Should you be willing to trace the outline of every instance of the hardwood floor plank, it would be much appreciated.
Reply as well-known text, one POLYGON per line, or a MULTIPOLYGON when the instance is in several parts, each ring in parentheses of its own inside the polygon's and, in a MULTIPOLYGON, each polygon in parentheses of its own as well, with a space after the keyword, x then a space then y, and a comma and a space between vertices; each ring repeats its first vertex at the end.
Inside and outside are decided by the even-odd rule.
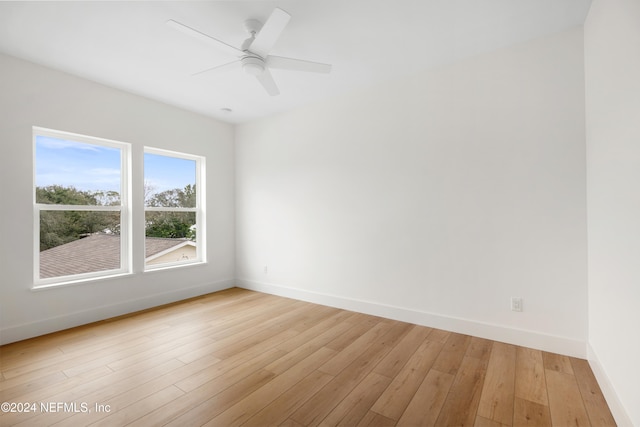
POLYGON ((318 342, 322 342, 322 346, 333 347, 328 344, 344 334, 352 325, 350 321, 356 314, 342 310, 337 310, 332 315, 313 325, 292 338, 279 344, 277 348, 290 352, 296 350, 305 345, 308 345, 311 341, 318 342))
POLYGON ((266 321, 261 323, 260 327, 254 327, 252 333, 243 338, 236 336, 232 336, 225 340, 218 341, 219 347, 213 353, 218 357, 223 359, 243 351, 260 343, 276 335, 283 334, 280 342, 294 337, 300 333, 292 328, 286 328, 290 324, 297 324, 300 320, 304 318, 307 307, 303 305, 266 321), (236 338, 234 341, 230 338, 236 338))
POLYGON ((357 425, 357 427, 392 427, 396 425, 396 422, 372 411, 369 411, 360 421, 357 425))
POLYGON ((64 344, 58 347, 66 356, 67 358, 71 358, 98 351, 103 351, 137 338, 146 337, 153 339, 154 334, 160 334, 171 329, 171 326, 160 322, 149 324, 142 323, 139 327, 129 329, 126 334, 122 332, 122 329, 114 329, 109 332, 100 331, 100 333, 88 338, 82 338, 69 343, 64 344))
POLYGON ((283 422, 283 423, 278 426, 280 427, 304 427, 303 425, 291 419, 288 419, 283 422))
POLYGON ((432 328, 414 325, 408 333, 374 369, 374 371, 382 375, 392 378, 396 376, 419 347, 426 339, 432 331, 432 328))
MULTIPOLYGON (((336 310, 330 307, 307 303, 308 307, 304 317, 298 321, 295 325, 288 325, 291 329, 299 333, 304 332, 322 322, 323 320, 336 315, 336 310)), ((341 311, 342 314, 348 316, 350 312, 341 311)))
POLYGON ((373 369, 402 337, 407 332, 410 325, 397 322, 383 337, 354 360, 348 367, 344 369, 331 381, 289 417, 297 422, 307 426, 314 426, 319 424, 329 412, 338 405, 340 401, 354 389, 373 369))
POLYGON ((549 406, 553 425, 562 426, 591 426, 577 382, 573 375, 565 373, 552 369, 546 369, 545 372, 549 397, 549 406))
POLYGON ((348 427, 356 425, 367 413, 380 394, 388 387, 391 381, 388 377, 372 372, 364 378, 364 380, 353 389, 323 420, 319 425, 324 427, 339 426, 344 426, 348 427))
POLYGON ((405 410, 398 421, 397 425, 409 427, 416 426, 434 426, 437 419, 454 380, 454 375, 443 373, 432 369, 428 373, 405 410))
POLYGON ((217 347, 212 353, 222 359, 230 356, 258 344, 262 341, 280 333, 284 332, 288 334, 289 338, 299 334, 295 330, 285 328, 289 321, 294 324, 303 317, 307 309, 306 305, 301 305, 296 307, 292 307, 285 313, 262 322, 247 330, 244 330, 233 334, 224 339, 216 340, 217 347))
POLYGON ((375 403, 371 410, 388 418, 398 420, 422 383, 441 351, 444 344, 430 341, 424 341, 421 346, 417 349, 403 368, 393 380, 389 386, 375 403))
POLYGON ((218 341, 231 336, 238 336, 238 338, 244 338, 251 335, 260 329, 270 326, 275 318, 282 314, 297 308, 304 306, 303 302, 295 302, 292 300, 284 298, 280 300, 269 298, 265 300, 259 300, 253 301, 251 305, 240 305, 236 306, 236 310, 232 310, 219 317, 216 311, 211 312, 212 318, 206 323, 215 327, 215 332, 208 337, 212 340, 218 341), (270 324, 264 324, 269 320, 270 324))
POLYGON ((109 406, 110 410, 87 413, 62 412, 0 413, 0 425, 32 427, 93 425, 176 426, 206 425, 281 426, 293 427, 322 425, 377 426, 419 426, 438 425, 517 426, 616 425, 589 366, 585 360, 494 342, 489 340, 235 288, 110 319, 0 347, 0 402, 70 402, 109 406))
POLYGON ((71 387, 77 383, 79 384, 96 377, 112 374, 112 370, 105 366, 101 366, 74 378, 69 378, 59 371, 43 376, 46 377, 50 375, 60 380, 52 380, 40 382, 43 377, 31 374, 25 375, 29 378, 18 377, 8 380, 4 380, 1 385, 6 384, 6 388, 0 390, 0 401, 19 400, 24 396, 44 398, 48 395, 53 395, 71 387))
MULTIPOLYGON (((133 402, 129 405, 114 412, 103 418, 98 422, 91 424, 94 427, 110 427, 118 425, 125 425, 147 414, 159 406, 169 405, 173 400, 185 394, 175 386, 170 386, 143 399, 133 402)), ((78 414, 71 418, 77 418, 77 425, 81 425, 85 422, 84 417, 85 414, 78 414)))
POLYGON ((478 416, 491 420, 503 425, 512 425, 514 406, 513 408, 515 385, 516 357, 516 347, 512 345, 495 342, 492 347, 478 410, 478 416))
POLYGON ((570 358, 571 363, 589 418, 593 426, 616 426, 615 421, 606 403, 606 401, 591 369, 588 362, 582 359, 570 358))
MULTIPOLYGON (((293 334, 288 331, 282 331, 280 334, 272 336, 262 341, 257 343, 253 346, 224 359, 226 361, 251 358, 263 352, 271 349, 279 345, 283 339, 288 339, 293 334)), ((178 357, 179 360, 187 364, 193 363, 203 358, 209 358, 216 353, 214 351, 222 345, 220 342, 213 342, 205 341, 200 347, 178 357)), ((298 333, 293 332, 294 336, 298 333)))
MULTIPOLYGON (((119 395, 128 390, 131 384, 143 384, 156 378, 163 373, 174 370, 184 365, 175 359, 162 364, 148 368, 133 375, 128 375, 128 371, 117 372, 97 378, 91 381, 82 382, 77 386, 61 393, 55 396, 55 401, 64 402, 86 402, 91 405, 108 403, 109 400, 119 395)), ((69 421, 73 413, 63 412, 53 413, 40 413, 34 418, 34 422, 41 422, 50 424, 57 423, 60 425, 69 425, 73 426, 78 425, 73 421, 69 421)), ((94 416, 98 419, 109 414, 99 414, 95 413, 90 415, 94 416)), ((145 397, 145 395, 135 395, 136 400, 145 397)), ((158 387, 149 392, 150 394, 158 391, 158 387)))
POLYGON ((453 383, 435 425, 438 426, 470 426, 474 424, 475 420, 487 364, 485 361, 476 358, 465 356, 458 370, 453 383))
POLYGON ((60 355, 62 352, 57 346, 68 341, 80 340, 81 341, 95 337, 96 332, 88 326, 80 326, 80 327, 61 331, 17 342, 4 345, 0 347, 2 351, 3 369, 10 369, 14 367, 32 363, 60 355))
POLYGON ((513 426, 534 427, 548 427, 552 426, 550 410, 548 406, 517 397, 516 396, 514 404, 514 415, 513 426))
POLYGON ((471 338, 470 336, 455 333, 451 333, 447 339, 441 352, 434 364, 433 368, 441 372, 455 375, 464 357, 471 338))
POLYGON ((364 352, 384 335, 393 325, 389 322, 379 322, 366 332, 360 336, 323 365, 318 369, 321 371, 331 375, 336 375, 355 360, 358 356, 364 352))
POLYGON ((352 342, 360 337, 382 321, 382 319, 362 314, 355 315, 347 322, 352 326, 346 332, 337 337, 326 345, 327 347, 338 351, 342 351, 348 346, 352 344, 352 342))
POLYGON ((314 371, 296 384, 250 418, 243 425, 243 427, 258 427, 280 425, 300 406, 329 382, 334 377, 319 371, 314 371))
POLYGON ((62 371, 57 371, 49 374, 42 374, 38 372, 34 375, 25 374, 24 376, 30 377, 28 379, 24 379, 21 377, 15 377, 11 379, 3 381, 0 385, 2 388, 0 391, 0 401, 3 402, 13 400, 23 395, 30 393, 31 390, 43 388, 55 384, 65 382, 68 378, 62 371))
POLYGON ((574 374, 569 357, 553 353, 546 352, 542 352, 543 358, 543 363, 546 370, 551 370, 568 374, 573 375, 574 374))
MULTIPOLYGON (((48 386, 31 390, 20 397, 5 400, 1 399, 2 401, 19 402, 43 402, 60 401, 59 398, 70 390, 83 384, 112 373, 112 371, 106 367, 101 367, 94 370, 59 383, 52 384, 48 386)), ((8 413, 0 414, 1 421, 0 426, 4 423, 8 425, 13 425, 19 422, 25 422, 32 419, 40 414, 40 411, 31 413, 8 413)))
MULTIPOLYGON (((146 365, 151 360, 162 354, 161 359, 165 360, 174 359, 179 359, 183 356, 199 349, 202 344, 197 336, 190 335, 186 335, 179 338, 168 338, 168 343, 154 345, 153 342, 126 354, 122 354, 120 359, 112 361, 108 361, 105 365, 114 371, 118 371, 135 365, 141 363, 146 365)), ((93 362, 86 363, 76 367, 67 369, 63 372, 69 376, 73 376, 82 371, 104 360, 102 357, 93 362)))
POLYGON ((236 379, 247 375, 248 373, 263 369, 269 364, 285 355, 286 353, 275 348, 272 348, 257 355, 251 353, 251 357, 244 358, 242 352, 233 358, 226 359, 207 368, 202 369, 195 374, 183 379, 177 381, 175 385, 185 392, 190 392, 221 378, 225 382, 232 382, 236 379))
POLYGON ((275 377, 273 373, 263 370, 259 370, 248 375, 233 384, 222 384, 218 381, 212 381, 191 392, 187 393, 172 401, 170 405, 159 406, 154 410, 132 422, 129 426, 136 426, 145 427, 157 425, 177 426, 181 427, 195 425, 200 425, 228 408, 249 394, 275 377))
POLYGON ((280 375, 274 377, 274 379, 256 390, 208 422, 203 425, 208 426, 238 426, 242 424, 293 386, 303 378, 310 374, 329 359, 335 355, 335 350, 323 348, 292 366, 280 375))
POLYGON ((474 427, 505 427, 506 425, 496 421, 482 417, 478 415, 476 418, 475 422, 474 427))
POLYGON ((277 374, 281 374, 292 365, 305 358, 314 352, 319 350, 335 337, 346 331, 351 325, 341 322, 326 327, 324 332, 314 331, 316 334, 310 335, 302 342, 298 341, 299 336, 294 337, 277 346, 278 349, 283 350, 290 348, 290 342, 295 342, 299 345, 288 351, 286 355, 270 364, 265 368, 277 374))
POLYGON ((482 360, 487 360, 490 356, 492 348, 494 342, 490 340, 475 337, 471 337, 469 345, 467 349, 466 356, 473 357, 482 360))
MULTIPOLYGON (((143 349, 151 343, 151 339, 147 337, 140 337, 133 340, 127 341, 118 346, 116 351, 112 351, 108 353, 99 350, 71 358, 60 352, 55 356, 30 363, 22 363, 18 366, 11 368, 4 368, 3 375, 8 379, 23 375, 31 372, 38 371, 45 373, 50 373, 57 370, 65 371, 69 371, 68 376, 73 376, 85 370, 89 370, 97 366, 104 365, 121 357, 125 357, 143 349)), ((3 360, 3 368, 5 364, 3 360)))
POLYGON ((427 338, 428 340, 437 342, 446 343, 446 342, 452 333, 453 332, 445 331, 440 329, 436 329, 434 328, 431 332, 427 338))
MULTIPOLYGON (((167 325, 160 323, 150 323, 150 320, 161 318, 156 312, 162 310, 162 316, 163 322, 167 317, 167 311, 172 309, 170 305, 102 321, 24 341, 15 344, 27 349, 14 354, 19 366, 26 365, 33 365, 36 360, 46 360, 50 364, 57 361, 54 356, 67 360, 72 359, 74 354, 64 350, 65 346, 81 347, 79 353, 83 355, 117 344, 122 349, 126 342, 159 329, 166 329, 167 325), (50 351, 56 351, 57 355, 52 355, 50 351), (60 351, 67 355, 62 355, 60 351)), ((11 349, 14 343, 2 347, 3 367, 8 370, 11 365, 11 349)), ((193 303, 189 301, 177 303, 175 309, 177 313, 183 312, 185 307, 190 307, 193 303)), ((203 299, 201 296, 196 299, 203 299)))
POLYGON ((515 396, 541 405, 548 406, 547 388, 542 353, 541 351, 522 347, 517 347, 516 354, 516 369, 515 396))
MULTIPOLYGON (((131 388, 100 403, 109 405, 114 411, 118 408, 123 408, 140 399, 153 394, 158 390, 165 388, 176 383, 180 379, 197 369, 202 367, 194 364, 190 365, 183 364, 175 369, 169 370, 153 379, 143 383, 137 383, 131 388)), ((108 414, 104 413, 94 413, 91 418, 93 420, 103 419, 108 414)), ((58 424, 58 427, 69 425, 69 427, 74 427, 74 423, 67 423, 63 422, 58 424)), ((212 357, 212 361, 219 360, 212 357)))

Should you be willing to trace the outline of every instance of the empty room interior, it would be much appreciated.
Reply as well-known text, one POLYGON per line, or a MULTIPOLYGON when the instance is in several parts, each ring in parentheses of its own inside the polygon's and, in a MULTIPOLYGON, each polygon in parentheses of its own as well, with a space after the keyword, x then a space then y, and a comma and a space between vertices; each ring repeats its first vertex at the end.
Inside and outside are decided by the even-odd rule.
POLYGON ((313 425, 640 426, 640 2, 636 0, 280 0, 275 1, 125 2, 0 2, 0 237, 0 425, 116 425, 301 426, 313 425))

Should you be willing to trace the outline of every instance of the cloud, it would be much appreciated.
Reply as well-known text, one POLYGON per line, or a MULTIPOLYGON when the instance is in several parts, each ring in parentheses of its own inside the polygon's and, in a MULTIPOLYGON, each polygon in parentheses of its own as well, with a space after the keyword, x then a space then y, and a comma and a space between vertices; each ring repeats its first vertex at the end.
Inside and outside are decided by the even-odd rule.
POLYGON ((111 168, 94 168, 87 171, 88 176, 89 175, 95 176, 112 177, 120 177, 120 171, 119 169, 111 168))
POLYGON ((53 185, 72 186, 79 190, 90 191, 120 191, 121 171, 120 149, 61 139, 42 136, 38 136, 36 140, 36 182, 38 186, 48 186, 53 185))
POLYGON ((80 143, 72 141, 42 136, 37 136, 37 143, 39 147, 58 150, 61 149, 65 149, 69 148, 96 152, 100 152, 102 147, 97 146, 85 143, 80 143))

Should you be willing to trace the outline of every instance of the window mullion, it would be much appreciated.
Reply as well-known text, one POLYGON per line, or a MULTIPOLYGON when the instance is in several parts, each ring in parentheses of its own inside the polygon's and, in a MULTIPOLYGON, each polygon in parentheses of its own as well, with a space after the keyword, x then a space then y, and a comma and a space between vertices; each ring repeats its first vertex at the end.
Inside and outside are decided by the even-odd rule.
POLYGON ((37 203, 36 208, 40 211, 115 211, 122 211, 122 206, 120 205, 113 206, 91 205, 67 205, 49 204, 45 204, 37 203))
POLYGON ((171 207, 145 207, 145 211, 154 212, 197 212, 198 208, 171 207))

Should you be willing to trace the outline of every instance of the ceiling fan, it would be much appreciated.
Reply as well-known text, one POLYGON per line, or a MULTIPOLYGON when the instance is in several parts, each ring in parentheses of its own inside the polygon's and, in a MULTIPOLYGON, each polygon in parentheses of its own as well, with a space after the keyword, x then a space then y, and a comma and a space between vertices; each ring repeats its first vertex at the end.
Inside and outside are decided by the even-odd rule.
POLYGON ((279 89, 270 72, 270 68, 320 73, 330 73, 332 65, 303 60, 270 55, 269 54, 287 25, 291 17, 288 13, 281 9, 275 8, 263 26, 259 20, 249 19, 244 22, 245 29, 249 32, 250 37, 245 40, 239 49, 231 45, 174 20, 169 20, 165 23, 175 29, 209 44, 238 58, 234 61, 213 67, 194 74, 198 74, 240 64, 243 70, 249 74, 255 76, 270 96, 279 95, 279 89))

